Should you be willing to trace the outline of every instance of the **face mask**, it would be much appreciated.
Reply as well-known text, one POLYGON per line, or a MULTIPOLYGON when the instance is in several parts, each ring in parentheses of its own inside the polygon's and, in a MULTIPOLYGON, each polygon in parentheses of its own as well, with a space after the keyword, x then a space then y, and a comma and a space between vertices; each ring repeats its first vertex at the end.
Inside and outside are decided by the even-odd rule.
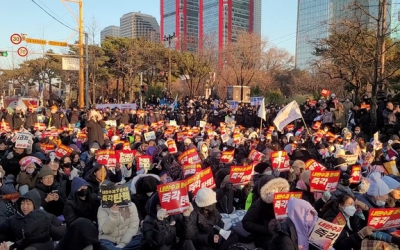
POLYGON ((348 167, 349 166, 340 166, 341 171, 347 171, 348 167))
POLYGON ((33 168, 27 168, 26 171, 26 173, 31 174, 36 170, 33 168))
POLYGON ((376 201, 376 205, 380 207, 384 207, 386 203, 385 201, 377 200, 376 201))
POLYGON ((202 151, 205 152, 209 151, 208 150, 208 148, 206 147, 202 147, 202 151))
POLYGON ((145 194, 148 194, 146 195, 150 197, 153 193, 154 192, 149 192, 145 194))
POLYGON ((324 129, 325 132, 328 132, 328 129, 324 129))
POLYGON ((96 151, 96 149, 90 149, 90 154, 94 155, 96 151))
POLYGON ((266 171, 265 174, 268 175, 272 175, 272 171, 266 171))
POLYGON ((355 134, 359 134, 361 132, 357 130, 356 129, 355 134))
POLYGON ((320 150, 318 151, 320 155, 325 155, 325 150, 320 150))
POLYGON ((88 193, 88 189, 84 189, 77 191, 77 193, 78 197, 86 197, 87 193, 88 193))
POLYGON ((72 139, 73 142, 76 143, 77 142, 77 138, 72 139))
POLYGON ((343 211, 344 211, 345 214, 350 217, 354 215, 356 211, 356 210, 355 206, 346 206, 343 211))

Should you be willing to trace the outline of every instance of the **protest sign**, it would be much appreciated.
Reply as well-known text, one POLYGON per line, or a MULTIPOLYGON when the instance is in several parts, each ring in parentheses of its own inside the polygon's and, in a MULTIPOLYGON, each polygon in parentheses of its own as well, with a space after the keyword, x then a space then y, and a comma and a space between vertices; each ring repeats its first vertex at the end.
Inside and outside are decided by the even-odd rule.
POLYGON ((222 163, 232 163, 234 158, 234 152, 236 151, 232 150, 228 150, 230 151, 222 151, 220 161, 222 163))
POLYGON ((128 206, 131 200, 129 186, 128 184, 125 184, 121 185, 100 185, 101 203, 101 204, 103 208, 111 208, 114 204, 120 207, 128 206))
MULTIPOLYGON (((115 151, 110 149, 105 149, 107 150, 97 150, 96 153, 96 158, 95 158, 97 163, 108 167, 115 167, 117 163, 117 156, 115 151)), ((57 151, 56 152, 57 154, 57 151)))
POLYGON ((156 140, 156 136, 154 131, 149 131, 151 132, 144 133, 144 137, 146 141, 155 140, 156 140))
POLYGON ((170 126, 177 126, 177 124, 176 120, 170 120, 169 123, 170 126))
POLYGON ((340 176, 340 170, 336 171, 313 171, 311 172, 310 181, 310 191, 312 192, 316 192, 335 191, 337 187, 337 186, 340 176))
POLYGON ((306 168, 306 170, 315 171, 322 171, 326 169, 324 166, 317 162, 313 159, 309 159, 305 164, 306 168))
POLYGON ((0 123, 0 130, 7 131, 7 132, 11 131, 11 127, 9 123, 3 121, 3 122, 0 123))
MULTIPOLYGON (((22 167, 27 167, 29 164, 34 163, 38 165, 38 166, 42 166, 43 165, 42 161, 38 158, 33 156, 27 156, 25 157, 24 157, 19 161, 19 165, 22 167)), ((0 176, 3 178, 4 178, 4 176, 0 176)))
POLYGON ((186 178, 186 176, 195 174, 202 171, 202 167, 201 164, 187 164, 182 166, 184 178, 186 178))
POLYGON ((321 249, 326 250, 330 248, 334 243, 339 236, 345 225, 338 225, 324 220, 320 218, 319 217, 309 238, 310 245, 311 244, 321 249))
POLYGON ((59 135, 58 131, 44 131, 43 133, 42 131, 41 138, 52 137, 58 137, 58 133, 59 135))
POLYGON ((337 157, 340 157, 345 159, 347 164, 350 165, 356 164, 356 163, 358 159, 358 155, 356 154, 352 155, 337 155, 337 157))
POLYGON ((206 125, 206 121, 200 121, 199 123, 199 127, 204 128, 206 125))
POLYGON ((277 169, 281 172, 285 172, 290 170, 290 160, 288 155, 286 151, 275 151, 270 154, 270 160, 273 169, 277 169))
POLYGON ((245 185, 251 180, 253 173, 253 165, 251 164, 247 166, 231 166, 230 171, 230 182, 234 185, 245 185))
POLYGON ((400 208, 371 208, 369 211, 368 221, 367 225, 375 229, 383 230, 384 229, 396 228, 400 227, 400 208))
POLYGON ((263 98, 264 97, 251 97, 250 100, 250 105, 253 106, 260 106, 262 102, 263 98))
POLYGON ((238 109, 238 101, 228 101, 229 107, 229 109, 234 110, 238 109))
POLYGON ((116 120, 108 120, 106 121, 105 122, 106 126, 115 127, 117 127, 117 123, 116 120))
POLYGON ((55 146, 54 144, 50 144, 40 143, 40 147, 42 151, 46 154, 51 153, 49 152, 55 151, 55 146))
POLYGON ((188 189, 188 192, 192 192, 194 196, 200 188, 205 188, 203 187, 209 188, 213 188, 216 186, 215 183, 213 174, 210 167, 207 167, 207 168, 186 179, 186 185, 188 189))
POLYGON ((273 199, 275 218, 277 219, 281 219, 287 217, 287 203, 290 198, 293 197, 300 199, 302 198, 302 192, 280 192, 274 194, 274 199, 273 199))
POLYGON ((350 182, 351 184, 355 184, 360 183, 361 179, 361 167, 358 165, 352 167, 350 182))
POLYGON ((32 134, 28 132, 19 132, 16 134, 15 147, 18 148, 28 148, 32 143, 32 134))
POLYGON ((261 157, 264 156, 265 156, 265 155, 254 149, 252 149, 249 154, 248 158, 252 161, 261 161, 261 157))
POLYGON ((108 108, 113 109, 117 108, 121 110, 127 110, 131 109, 136 110, 136 103, 132 103, 118 104, 112 104, 106 103, 108 104, 96 104, 96 109, 106 110, 104 109, 108 108))
POLYGON ((186 184, 184 179, 180 181, 172 182, 160 185, 157 186, 157 189, 160 201, 161 207, 165 209, 169 215, 178 214, 184 212, 188 208, 190 203, 187 189, 186 184))
POLYGON ((62 144, 61 143, 55 151, 55 154, 58 159, 62 158, 61 157, 65 155, 68 156, 72 153, 73 149, 65 145, 62 144))
POLYGON ((194 148, 187 150, 182 153, 182 154, 177 157, 178 161, 181 165, 192 164, 201 163, 201 160, 198 154, 196 149, 194 148))
POLYGON ((340 211, 337 216, 336 216, 332 222, 333 224, 342 225, 346 225, 346 223, 347 223, 345 218, 343 214, 340 211))
POLYGON ((178 152, 177 148, 176 143, 173 139, 168 139, 166 142, 168 148, 168 152, 171 154, 174 154, 178 152))
POLYGON ((34 130, 38 131, 37 130, 41 131, 46 130, 47 126, 46 128, 46 124, 42 123, 34 123, 34 130))
POLYGON ((138 171, 142 169, 146 169, 147 171, 151 169, 152 161, 152 156, 148 155, 141 155, 136 157, 136 166, 138 171))
POLYGON ((6 194, 0 195, 0 196, 2 200, 6 200, 11 201, 16 200, 22 195, 18 192, 14 193, 6 194))
POLYGON ((115 150, 117 161, 117 163, 124 164, 128 164, 133 162, 134 160, 134 151, 130 150, 117 150, 116 152, 115 150))
POLYGON ((188 135, 188 133, 186 132, 177 132, 177 142, 180 142, 184 140, 188 135))

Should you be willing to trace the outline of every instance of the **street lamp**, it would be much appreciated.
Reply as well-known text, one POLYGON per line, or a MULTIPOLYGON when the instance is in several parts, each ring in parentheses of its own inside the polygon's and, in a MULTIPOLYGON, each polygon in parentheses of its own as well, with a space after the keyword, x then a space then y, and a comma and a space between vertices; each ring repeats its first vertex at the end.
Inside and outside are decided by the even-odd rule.
POLYGON ((175 32, 174 31, 172 35, 164 36, 164 41, 168 41, 168 61, 169 59, 168 67, 169 65, 168 74, 168 81, 167 90, 170 91, 171 83, 171 41, 174 40, 175 36, 175 32))

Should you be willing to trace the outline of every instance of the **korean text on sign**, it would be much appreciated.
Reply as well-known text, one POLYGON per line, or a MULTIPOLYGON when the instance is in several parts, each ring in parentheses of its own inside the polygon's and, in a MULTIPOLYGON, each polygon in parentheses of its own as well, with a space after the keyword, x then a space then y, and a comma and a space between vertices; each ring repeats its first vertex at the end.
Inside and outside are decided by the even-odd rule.
POLYGON ((115 152, 116 151, 107 149, 108 150, 97 150, 96 153, 96 162, 102 165, 104 165, 110 167, 115 167, 117 162, 117 157, 115 152))
POLYGON ((230 171, 230 182, 234 184, 235 185, 244 185, 248 183, 251 179, 253 174, 253 165, 251 164, 247 166, 231 166, 230 171))
POLYGON ((181 213, 186 210, 189 206, 190 201, 189 200, 186 184, 184 180, 178 181, 160 185, 157 186, 157 189, 161 205, 162 208, 166 209, 167 213, 171 215, 181 213))
POLYGON ((100 186, 101 199, 101 203, 103 208, 111 208, 114 204, 120 207, 129 205, 130 199, 130 193, 128 184, 123 184, 125 185, 113 185, 109 186, 103 185, 100 186))
POLYGON ((290 171, 290 160, 288 155, 286 151, 277 151, 271 153, 270 161, 273 169, 279 169, 280 172, 290 171))
POLYGON ((60 144, 58 148, 55 150, 55 154, 58 159, 59 159, 63 156, 65 155, 68 156, 72 153, 73 149, 65 145, 61 144, 60 144))
POLYGON ((334 191, 336 190, 338 182, 340 175, 340 171, 313 171, 311 172, 310 181, 310 191, 313 192, 317 192, 334 191))
POLYGON ((400 227, 400 208, 384 208, 380 209, 376 208, 371 208, 369 212, 368 221, 368 226, 370 226, 376 229, 387 229, 400 227))
POLYGON ((190 164, 194 164, 201 163, 201 160, 198 154, 196 149, 194 148, 187 150, 182 153, 182 154, 178 156, 178 160, 181 165, 190 164))
POLYGON ((202 171, 202 167, 201 164, 187 164, 182 166, 184 178, 189 175, 193 175, 197 173, 202 171))
POLYGON ((210 167, 209 167, 195 174, 196 175, 191 176, 185 180, 188 191, 193 193, 194 196, 200 188, 205 188, 203 187, 209 188, 213 188, 216 186, 215 183, 213 174, 210 167))
POLYGON ((287 217, 287 204, 290 198, 292 197, 300 199, 302 198, 302 192, 280 192, 274 194, 274 201, 273 199, 275 218, 277 219, 281 219, 287 217))
POLYGON ((309 239, 310 244, 314 245, 320 249, 329 249, 334 243, 340 234, 343 229, 345 225, 337 225, 319 218, 318 219, 310 236, 309 239))
POLYGON ((152 156, 148 155, 141 155, 136 157, 136 166, 138 171, 142 169, 150 170, 152 162, 152 156))

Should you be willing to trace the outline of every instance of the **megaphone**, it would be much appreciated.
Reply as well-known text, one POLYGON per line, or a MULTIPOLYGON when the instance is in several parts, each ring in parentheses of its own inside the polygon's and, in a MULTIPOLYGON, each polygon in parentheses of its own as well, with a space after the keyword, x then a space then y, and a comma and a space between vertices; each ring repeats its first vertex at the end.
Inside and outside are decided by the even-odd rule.
POLYGON ((214 226, 214 229, 218 230, 219 234, 226 240, 228 239, 231 233, 231 231, 227 231, 223 229, 218 226, 214 226))

